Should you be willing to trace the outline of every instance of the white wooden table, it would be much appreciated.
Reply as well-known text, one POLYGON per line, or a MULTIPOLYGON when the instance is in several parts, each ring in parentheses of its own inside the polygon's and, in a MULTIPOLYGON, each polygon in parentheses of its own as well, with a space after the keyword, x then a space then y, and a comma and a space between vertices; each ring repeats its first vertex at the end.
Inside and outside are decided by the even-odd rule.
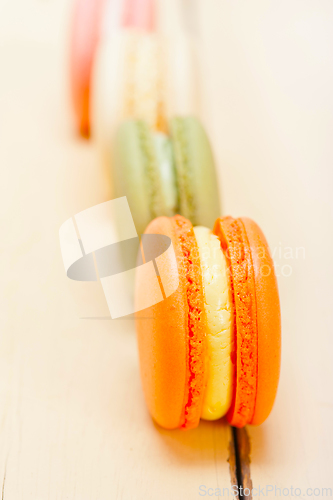
MULTIPOLYGON (((224 422, 200 424, 198 430, 183 432, 158 430, 146 412, 140 385, 133 320, 83 320, 89 316, 105 317, 109 315, 100 284, 69 281, 65 275, 59 248, 58 229, 65 220, 86 208, 110 199, 109 187, 93 144, 76 138, 66 86, 66 50, 70 2, 65 0, 0 0, 0 118, 1 288, 0 385, 0 488, 4 500, 88 499, 195 499, 210 491, 231 487, 228 459, 230 430, 224 422)), ((198 15, 194 25, 204 58, 204 118, 214 144, 223 198, 224 213, 254 217, 268 236, 278 268, 283 320, 283 357, 281 379, 276 405, 268 421, 259 428, 249 428, 252 484, 266 497, 285 496, 311 496, 330 496, 321 488, 332 488, 333 445, 332 336, 332 186, 333 64, 331 59, 333 10, 331 0, 282 0, 278 2, 263 0, 197 0, 198 15)), ((163 27, 169 31, 173 13, 163 18, 163 27)), ((162 0, 161 9, 169 9, 162 0)))

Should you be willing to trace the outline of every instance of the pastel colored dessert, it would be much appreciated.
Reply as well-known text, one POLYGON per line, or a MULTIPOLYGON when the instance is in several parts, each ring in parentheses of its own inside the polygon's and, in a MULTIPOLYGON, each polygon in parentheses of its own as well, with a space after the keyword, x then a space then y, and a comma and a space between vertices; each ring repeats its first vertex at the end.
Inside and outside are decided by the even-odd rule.
MULTIPOLYGON (((145 234, 162 234, 169 237, 174 249, 177 265, 166 255, 163 273, 171 280, 179 278, 178 290, 168 296, 162 293, 165 298, 152 306, 136 313, 136 324, 142 384, 148 408, 154 420, 165 429, 181 428, 190 429, 198 426, 200 419, 215 420, 225 415, 231 426, 242 427, 247 424, 261 424, 268 416, 273 406, 279 379, 281 340, 280 305, 274 267, 267 242, 261 230, 255 222, 245 217, 237 218, 228 217, 218 218, 212 231, 206 227, 193 227, 190 221, 179 215, 171 217, 159 217, 152 221, 146 229, 145 234)), ((140 290, 147 286, 144 273, 140 272, 136 281, 135 298, 140 297, 140 290)))
POLYGON ((128 119, 144 119, 155 132, 166 132, 168 119, 172 116, 179 115, 199 115, 198 82, 195 53, 191 43, 185 36, 177 36, 170 40, 153 33, 145 33, 134 29, 119 31, 101 42, 98 48, 93 71, 91 103, 92 115, 92 131, 106 165, 111 164, 113 136, 120 121, 128 119))
POLYGON ((170 216, 180 213, 190 219, 193 224, 212 225, 220 212, 220 206, 214 160, 209 142, 204 129, 199 120, 194 117, 175 117, 167 124, 169 133, 153 132, 146 122, 139 120, 131 120, 123 122, 118 129, 115 137, 114 148, 114 157, 112 162, 113 194, 115 198, 126 196, 130 207, 138 234, 142 234, 151 220, 162 215, 170 216))
POLYGON ((101 38, 107 38, 111 32, 121 27, 134 28, 150 31, 154 29, 154 0, 77 0, 74 12, 71 37, 70 75, 73 104, 79 131, 84 136, 90 136, 90 98, 91 76, 96 50, 101 38))
POLYGON ((105 0, 78 0, 76 3, 73 20, 71 43, 70 68, 71 89, 74 108, 79 131, 84 136, 89 136, 89 106, 90 78, 92 65, 95 51, 99 37, 99 28, 101 19, 101 15, 105 0))
POLYGON ((153 31, 155 26, 155 6, 153 0, 123 0, 122 21, 122 26, 126 28, 136 28, 149 31, 153 31))

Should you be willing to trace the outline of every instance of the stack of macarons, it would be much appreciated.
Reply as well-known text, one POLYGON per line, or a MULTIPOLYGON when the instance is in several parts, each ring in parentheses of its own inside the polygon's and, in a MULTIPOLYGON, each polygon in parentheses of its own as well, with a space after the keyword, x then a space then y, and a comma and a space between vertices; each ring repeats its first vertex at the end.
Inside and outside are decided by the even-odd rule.
POLYGON ((214 162, 207 136, 198 118, 200 114, 200 97, 195 49, 191 39, 179 30, 172 38, 163 36, 155 31, 154 0, 77 0, 77 6, 72 39, 72 84, 74 101, 80 130, 85 135, 92 133, 108 173, 113 198, 126 196, 133 216, 137 231, 140 235, 153 218, 163 215, 170 216, 180 213, 190 219, 193 224, 211 225, 220 213, 220 206, 214 162))
POLYGON ((115 129, 121 120, 128 118, 145 119, 154 130, 165 130, 167 119, 176 114, 198 114, 198 77, 193 43, 182 31, 169 38, 157 33, 156 26, 155 0, 76 0, 71 36, 70 77, 72 98, 78 129, 82 136, 88 137, 93 133, 103 150, 109 151, 115 129))
POLYGON ((92 133, 102 154, 103 161, 109 165, 112 161, 113 138, 119 124, 124 120, 133 119, 144 120, 154 132, 167 132, 169 118, 178 115, 199 115, 199 96, 195 54, 191 41, 186 37, 180 35, 171 40, 158 34, 130 29, 118 30, 101 42, 96 52, 93 74, 92 73, 91 111, 92 133))
MULTIPOLYGON (((165 253, 164 274, 169 284, 173 281, 179 284, 175 292, 168 296, 164 292, 162 279, 160 283, 164 299, 145 309, 136 313, 136 322, 143 389, 149 410, 154 420, 163 427, 169 429, 179 428, 188 429, 196 427, 201 419, 215 420, 225 416, 231 425, 241 427, 247 424, 261 424, 269 415, 275 399, 279 377, 281 341, 280 306, 274 267, 266 239, 257 224, 248 218, 237 218, 227 217, 217 218, 212 230, 203 226, 194 227, 189 220, 178 215, 171 217, 158 217, 149 224, 145 233, 164 235, 171 239, 177 264, 165 253)), ((143 273, 138 273, 135 292, 138 299, 146 281, 143 273)))
POLYGON ((96 53, 102 40, 111 36, 113 32, 123 28, 151 32, 155 27, 154 0, 76 0, 72 28, 71 39, 70 74, 72 97, 79 133, 86 137, 90 135, 91 121, 91 113, 90 106, 92 76, 96 53))
MULTIPOLYGON (((152 300, 153 306, 136 313, 136 321, 143 388, 150 413, 156 422, 167 429, 196 427, 200 419, 215 420, 226 416, 231 425, 241 427, 247 424, 261 424, 272 410, 278 384, 280 361, 280 307, 274 268, 266 240, 260 229, 251 219, 243 218, 221 217, 218 185, 213 156, 207 135, 199 119, 198 75, 192 43, 186 36, 180 35, 167 40, 155 32, 154 0, 77 0, 72 41, 72 90, 79 129, 82 135, 89 135, 91 130, 111 174, 114 199, 126 195, 138 234, 159 234, 169 237, 175 253, 177 264, 165 257, 164 268, 169 281, 178 282, 175 291, 168 296, 164 292, 162 279, 158 293, 164 300, 152 300)), ((147 287, 145 275, 139 272, 134 295, 139 298, 147 287)))

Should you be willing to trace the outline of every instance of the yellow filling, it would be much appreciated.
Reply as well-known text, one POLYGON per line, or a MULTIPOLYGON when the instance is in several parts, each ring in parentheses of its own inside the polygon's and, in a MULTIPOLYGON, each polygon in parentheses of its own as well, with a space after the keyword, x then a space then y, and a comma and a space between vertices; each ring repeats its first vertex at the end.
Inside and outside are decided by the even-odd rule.
POLYGON ((231 293, 229 285, 227 262, 218 239, 208 228, 197 226, 194 230, 198 246, 201 266, 208 329, 207 334, 207 357, 206 364, 208 373, 201 418, 208 420, 214 420, 223 416, 228 410, 231 403, 233 384, 234 368, 231 359, 231 355, 233 348, 233 317, 231 293))

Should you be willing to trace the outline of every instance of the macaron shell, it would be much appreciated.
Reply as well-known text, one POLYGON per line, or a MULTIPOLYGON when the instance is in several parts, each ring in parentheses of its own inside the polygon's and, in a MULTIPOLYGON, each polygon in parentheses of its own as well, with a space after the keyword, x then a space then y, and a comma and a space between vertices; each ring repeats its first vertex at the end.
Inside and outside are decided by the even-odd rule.
POLYGON ((142 123, 142 130, 140 131, 140 122, 130 120, 122 123, 117 130, 114 141, 114 158, 111 165, 113 182, 113 194, 115 198, 126 196, 133 218, 136 229, 139 235, 143 234, 144 230, 152 219, 150 208, 150 180, 147 174, 147 161, 144 154, 142 143, 144 132, 149 133, 148 128, 142 123))
MULTIPOLYGON (((171 296, 159 303, 151 307, 136 313, 136 326, 142 385, 147 405, 151 415, 158 424, 167 429, 178 428, 181 424, 184 408, 184 402, 187 396, 187 333, 186 329, 187 317, 186 283, 184 276, 180 274, 179 288, 171 296)), ((145 232, 149 234, 162 234, 170 237, 175 251, 177 261, 182 262, 182 251, 174 229, 173 221, 166 217, 160 217, 150 223, 145 232)), ((170 273, 178 273, 178 269, 174 269, 173 263, 166 263, 170 273)), ((137 282, 136 294, 140 294, 140 286, 137 282)))
POLYGON ((162 197, 165 201, 164 205, 165 211, 164 213, 159 215, 171 216, 175 214, 177 210, 178 196, 174 168, 174 162, 171 141, 168 135, 161 133, 152 133, 152 138, 156 155, 157 163, 160 174, 161 181, 160 184, 162 193, 162 197))
POLYGON ((261 230, 255 222, 242 216, 241 220, 245 228, 251 251, 255 277, 256 298, 257 310, 258 344, 258 370, 257 393, 254 414, 250 423, 256 425, 261 424, 268 416, 273 406, 277 391, 280 369, 281 347, 281 322, 279 296, 276 277, 274 269, 274 265, 266 239, 261 230))
MULTIPOLYGON (((173 280, 179 279, 179 285, 176 291, 162 301, 146 309, 136 313, 136 325, 142 384, 148 408, 154 420, 163 427, 169 429, 182 427, 187 429, 197 426, 200 419, 205 381, 204 365, 205 359, 205 321, 201 277, 198 254, 193 229, 189 221, 179 215, 172 218, 160 217, 151 222, 144 233, 151 234, 162 234, 170 237, 174 248, 177 264, 176 269, 172 260, 164 262, 163 275, 168 271, 173 280)), ((140 283, 136 283, 136 295, 140 294, 140 283)))
POLYGON ((176 117, 170 121, 170 131, 172 139, 175 158, 175 164, 179 197, 180 213, 191 221, 193 225, 200 225, 208 227, 212 227, 216 219, 220 213, 220 204, 218 190, 218 185, 212 151, 207 135, 202 125, 198 119, 194 117, 176 117))
POLYGON ((256 302, 254 275, 250 248, 243 223, 238 219, 230 217, 217 219, 213 231, 219 238, 229 266, 234 307, 234 312, 236 331, 236 367, 234 391, 232 403, 227 415, 227 419, 232 426, 242 427, 251 421, 254 413, 257 384, 257 356, 258 348, 257 335, 256 302))
POLYGON ((178 272, 183 275, 186 283, 187 308, 188 314, 186 329, 188 333, 187 339, 188 349, 188 375, 187 379, 188 389, 188 396, 185 402, 183 428, 188 429, 196 427, 199 423, 200 418, 202 411, 203 400, 206 383, 206 362, 207 348, 206 344, 207 320, 204 304, 204 297, 198 245, 194 232, 192 224, 184 217, 177 215, 172 218, 175 226, 175 230, 181 245, 183 257, 182 262, 179 263, 178 272))
POLYGON ((89 136, 90 130, 89 108, 90 94, 90 80, 94 56, 99 37, 101 15, 105 0, 78 0, 75 7, 72 30, 71 49, 70 65, 71 71, 71 81, 72 97, 79 130, 83 136, 89 136))
POLYGON ((154 0, 124 0, 124 9, 122 21, 122 25, 125 27, 133 27, 149 31, 153 31, 155 24, 155 4, 154 0))
MULTIPOLYGON (((126 196, 130 207, 138 234, 141 235, 151 220, 161 215, 170 216, 174 215, 175 206, 171 201, 177 199, 176 187, 172 176, 163 175, 163 168, 167 166, 171 174, 173 170, 172 155, 168 153, 167 144, 157 146, 153 134, 146 123, 140 120, 127 120, 122 123, 117 130, 113 146, 114 155, 111 164, 113 175, 115 197, 126 196)), ((164 137, 165 141, 169 141, 168 137, 164 137)))
POLYGON ((121 117, 120 104, 122 93, 124 68, 128 34, 123 30, 111 34, 104 40, 100 41, 95 57, 92 71, 91 84, 90 104, 91 108, 91 122, 92 134, 103 157, 104 163, 109 165, 109 160, 112 148, 112 142, 116 126, 121 117))
POLYGON ((101 21, 100 32, 100 41, 104 40, 113 33, 123 27, 123 22, 125 3, 126 0, 105 0, 105 4, 101 21))

